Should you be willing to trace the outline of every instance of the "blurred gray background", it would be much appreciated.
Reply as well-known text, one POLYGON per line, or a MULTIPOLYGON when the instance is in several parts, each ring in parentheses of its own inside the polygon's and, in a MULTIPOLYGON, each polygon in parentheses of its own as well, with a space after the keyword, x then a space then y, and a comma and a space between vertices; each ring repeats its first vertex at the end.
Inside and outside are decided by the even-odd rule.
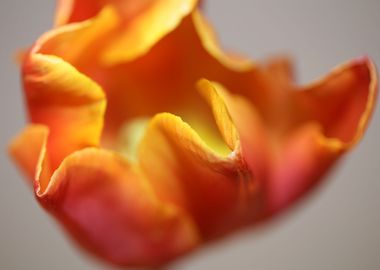
MULTIPOLYGON (((380 117, 378 109, 364 140, 359 146, 329 177, 329 181, 302 205, 265 229, 247 231, 208 248, 174 265, 170 269, 191 270, 216 269, 221 270, 234 269, 283 270, 358 269, 373 270, 380 269, 380 143, 380 117)), ((287 53, 294 57, 297 64, 297 74, 301 84, 317 78, 339 63, 367 53, 380 65, 380 0, 268 0, 264 1, 250 0, 206 0, 206 12, 216 27, 224 47, 239 50, 255 59, 264 58, 272 54, 287 53)), ((0 0, 0 74, 1 92, 0 107, 0 141, 1 145, 0 162, 1 176, 0 199, 0 270, 31 269, 105 269, 105 267, 77 251, 63 235, 54 222, 40 209, 26 184, 6 155, 5 149, 8 142, 24 125, 24 110, 19 79, 19 71, 13 60, 16 50, 30 44, 51 25, 55 1, 41 0, 0 0)))

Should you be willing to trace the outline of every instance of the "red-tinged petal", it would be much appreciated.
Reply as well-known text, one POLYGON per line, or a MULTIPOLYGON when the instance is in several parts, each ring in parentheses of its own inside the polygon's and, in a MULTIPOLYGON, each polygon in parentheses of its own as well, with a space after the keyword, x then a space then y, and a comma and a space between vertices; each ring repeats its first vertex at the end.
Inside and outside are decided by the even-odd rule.
POLYGON ((264 216, 270 216, 288 207, 295 201, 304 197, 306 193, 319 184, 328 170, 342 155, 345 151, 343 144, 339 139, 329 139, 323 136, 321 126, 315 123, 311 123, 300 128, 289 135, 289 138, 284 141, 282 148, 272 165, 270 178, 267 188, 267 204, 264 216))
POLYGON ((80 73, 73 67, 58 57, 38 54, 31 54, 26 60, 23 66, 23 79, 27 103, 31 122, 46 125, 49 129, 49 136, 47 144, 47 149, 52 168, 56 168, 65 157, 74 151, 81 149, 85 147, 98 145, 103 125, 103 117, 105 109, 105 97, 101 88, 90 79, 80 73))
POLYGON ((361 58, 338 67, 334 70, 325 78, 303 89, 295 94, 296 101, 302 116, 308 121, 314 121, 318 123, 322 126, 325 136, 339 139, 346 144, 352 144, 358 141, 362 137, 374 107, 375 100, 377 93, 377 76, 375 67, 369 58, 361 58))
POLYGON ((70 235, 86 249, 94 254, 115 264, 123 266, 146 266, 159 265, 193 249, 199 242, 198 234, 192 222, 185 213, 175 206, 171 204, 160 202, 144 177, 137 168, 130 164, 122 157, 115 153, 103 150, 89 148, 74 153, 66 158, 54 173, 48 186, 44 191, 37 191, 37 197, 42 205, 61 222, 70 235))
POLYGON ((138 168, 131 165, 122 157, 112 152, 90 148, 73 153, 67 157, 52 176, 46 149, 46 143, 48 135, 47 127, 40 125, 30 125, 10 145, 11 155, 33 183, 36 195, 43 207, 58 219, 73 238, 87 250, 112 263, 125 266, 146 266, 163 264, 196 247, 200 240, 198 233, 192 221, 187 214, 172 204, 164 203, 159 201, 144 176, 140 173, 138 168))
POLYGON ((236 227, 244 225, 256 214, 257 196, 257 188, 254 177, 242 158, 238 134, 229 113, 223 97, 212 84, 204 80, 199 83, 199 87, 202 94, 207 100, 211 107, 222 135, 232 152, 227 157, 223 157, 208 147, 205 143, 191 127, 176 116, 166 113, 156 115, 150 123, 140 145, 139 154, 140 165, 162 200, 169 201, 184 208, 192 215, 204 238, 209 239, 222 235, 236 227))
POLYGON ((363 135, 372 113, 377 92, 377 75, 373 64, 368 58, 351 62, 336 69, 323 80, 308 87, 301 92, 294 92, 298 109, 298 113, 293 120, 296 122, 302 119, 300 124, 288 133, 283 140, 283 145, 274 162, 271 180, 268 191, 270 205, 269 209, 272 213, 281 210, 299 198, 318 183, 334 162, 359 141, 363 135))

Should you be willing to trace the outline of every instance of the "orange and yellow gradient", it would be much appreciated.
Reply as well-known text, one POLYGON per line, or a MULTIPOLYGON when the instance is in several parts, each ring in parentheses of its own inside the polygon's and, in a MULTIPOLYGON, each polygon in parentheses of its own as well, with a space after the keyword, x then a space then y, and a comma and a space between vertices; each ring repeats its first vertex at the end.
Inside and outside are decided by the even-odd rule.
POLYGON ((254 63, 237 55, 224 52, 219 46, 213 30, 204 17, 196 0, 101 0, 94 1, 78 0, 58 1, 54 28, 40 37, 23 57, 22 76, 30 124, 11 142, 10 151, 12 157, 30 180, 39 203, 62 224, 72 238, 88 251, 100 258, 119 266, 160 266, 213 240, 247 226, 265 221, 288 208, 319 184, 330 167, 362 138, 373 110, 377 92, 377 76, 374 64, 366 57, 353 60, 336 68, 324 78, 310 85, 301 87, 295 84, 290 60, 283 58, 272 59, 264 63, 254 63))

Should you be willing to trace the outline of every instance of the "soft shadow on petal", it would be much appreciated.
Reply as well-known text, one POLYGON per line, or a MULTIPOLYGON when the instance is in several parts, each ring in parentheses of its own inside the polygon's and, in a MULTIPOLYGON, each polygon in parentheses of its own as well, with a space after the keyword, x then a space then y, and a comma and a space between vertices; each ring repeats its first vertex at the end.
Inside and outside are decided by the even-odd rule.
POLYGON ((272 174, 268 190, 269 202, 268 209, 270 215, 283 209, 302 197, 305 193, 318 184, 330 167, 347 151, 359 142, 364 133, 371 116, 377 94, 377 76, 374 64, 367 58, 352 61, 335 69, 332 73, 320 81, 297 92, 293 92, 298 106, 298 114, 294 116, 295 123, 302 119, 283 139, 283 146, 276 156, 271 170, 272 174))
POLYGON ((137 168, 130 164, 121 156, 113 152, 91 148, 88 148, 74 153, 66 158, 54 174, 45 192, 38 195, 41 204, 61 221, 64 226, 77 241, 88 250, 118 265, 139 266, 159 265, 177 257, 182 254, 191 250, 198 244, 199 240, 197 230, 186 213, 176 206, 158 200, 149 184, 137 168))
POLYGON ((47 128, 40 125, 32 125, 25 129, 11 144, 10 149, 13 158, 28 175, 33 182, 36 196, 43 207, 57 218, 74 239, 88 251, 105 259, 114 264, 122 266, 154 266, 166 263, 184 253, 189 252, 198 245, 200 239, 197 230, 189 216, 177 206, 159 201, 148 182, 137 168, 127 162, 122 156, 109 151, 92 148, 87 148, 67 156, 50 178, 51 167, 44 161, 48 160, 46 149, 47 128), (28 155, 24 154, 27 144, 35 143, 32 149, 28 146, 28 155))

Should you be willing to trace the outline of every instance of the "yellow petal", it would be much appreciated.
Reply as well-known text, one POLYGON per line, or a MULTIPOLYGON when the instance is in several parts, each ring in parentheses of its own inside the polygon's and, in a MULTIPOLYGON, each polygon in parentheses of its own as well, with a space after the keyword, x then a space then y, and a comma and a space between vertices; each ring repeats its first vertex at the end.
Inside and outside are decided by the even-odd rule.
POLYGON ((209 81, 205 80, 201 80, 198 84, 200 91, 209 104, 212 109, 217 125, 226 143, 230 148, 232 150, 236 149, 239 140, 239 136, 237 131, 229 114, 228 110, 224 101, 220 95, 217 91, 218 89, 214 87, 209 81))
POLYGON ((104 52, 104 60, 107 64, 112 65, 128 61, 135 59, 149 51, 161 38, 175 29, 179 25, 183 18, 191 12, 195 7, 198 1, 196 0, 159 0, 153 1, 150 6, 135 18, 129 22, 123 30, 119 34, 116 40, 104 52))
POLYGON ((232 149, 230 155, 226 157, 221 156, 211 149, 207 145, 191 127, 180 118, 168 113, 158 114, 152 119, 141 142, 139 152, 139 162, 142 169, 162 200, 171 202, 184 208, 192 215, 204 238, 209 239, 225 233, 238 226, 242 226, 256 214, 257 192, 256 182, 251 170, 242 158, 238 133, 234 125, 223 97, 216 86, 205 80, 199 83, 200 90, 211 106, 221 132, 226 141, 232 149))

